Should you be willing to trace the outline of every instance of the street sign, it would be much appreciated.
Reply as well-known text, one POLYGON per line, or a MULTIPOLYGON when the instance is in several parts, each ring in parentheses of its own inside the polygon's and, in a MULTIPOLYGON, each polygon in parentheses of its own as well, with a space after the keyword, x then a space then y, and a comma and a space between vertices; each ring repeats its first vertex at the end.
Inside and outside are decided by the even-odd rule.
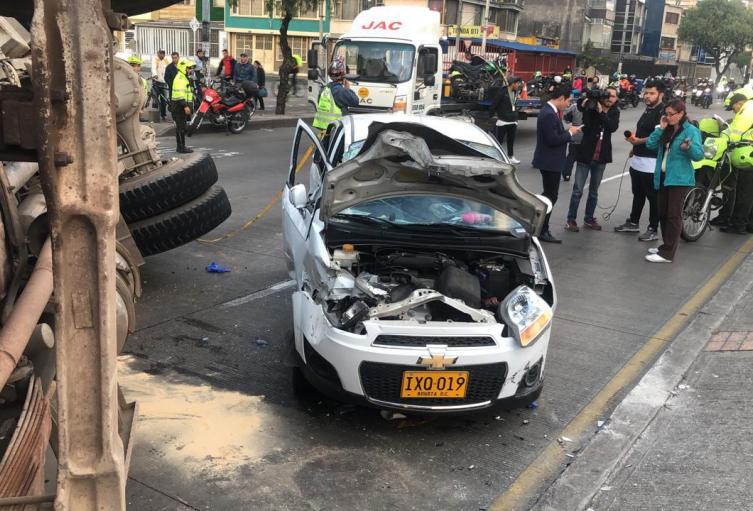
POLYGON ((189 26, 194 33, 200 28, 201 28, 201 24, 197 19, 196 17, 193 17, 189 23, 189 26))

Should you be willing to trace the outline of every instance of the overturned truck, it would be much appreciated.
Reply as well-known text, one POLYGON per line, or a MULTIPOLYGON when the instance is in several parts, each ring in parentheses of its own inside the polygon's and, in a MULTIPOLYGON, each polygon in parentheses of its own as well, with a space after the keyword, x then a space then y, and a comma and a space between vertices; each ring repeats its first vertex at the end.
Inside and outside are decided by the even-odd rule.
POLYGON ((56 510, 124 509, 132 427, 138 407, 126 402, 117 384, 116 357, 135 325, 135 302, 141 294, 140 269, 145 257, 169 250, 200 237, 230 216, 230 205, 224 190, 217 185, 217 171, 209 155, 196 154, 185 160, 163 159, 157 151, 153 131, 137 120, 145 95, 134 72, 124 61, 113 58, 113 31, 127 29, 127 16, 164 7, 172 0, 39 0, 0 5, 0 21, 0 362, 0 509, 27 510, 48 508, 54 501, 56 510), (57 462, 56 492, 46 492, 44 469, 49 446, 57 462))

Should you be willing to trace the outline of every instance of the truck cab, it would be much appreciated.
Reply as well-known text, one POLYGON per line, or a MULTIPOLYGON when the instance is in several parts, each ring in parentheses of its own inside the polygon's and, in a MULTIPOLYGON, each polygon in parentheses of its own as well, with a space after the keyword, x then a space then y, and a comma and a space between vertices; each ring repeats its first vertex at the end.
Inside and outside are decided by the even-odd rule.
MULTIPOLYGON (((326 72, 331 59, 342 59, 346 66, 346 77, 359 99, 359 107, 351 108, 350 112, 395 112, 428 114, 440 109, 442 79, 439 13, 424 7, 380 6, 361 12, 354 20, 350 30, 335 42, 331 58, 327 58, 327 52, 312 49, 309 54, 309 101, 316 106, 320 89, 328 80, 326 72)), ((320 49, 327 49, 327 43, 317 43, 320 49)))

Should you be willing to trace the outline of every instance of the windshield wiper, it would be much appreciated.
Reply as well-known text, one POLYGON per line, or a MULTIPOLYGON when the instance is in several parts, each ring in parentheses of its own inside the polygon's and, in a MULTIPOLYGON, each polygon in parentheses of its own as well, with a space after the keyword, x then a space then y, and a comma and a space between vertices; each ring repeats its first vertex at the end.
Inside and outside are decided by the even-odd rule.
POLYGON ((371 217, 363 215, 349 214, 339 213, 331 218, 334 220, 344 220, 367 224, 372 225, 378 225, 382 227, 401 227, 387 220, 380 218, 371 217))
POLYGON ((481 229, 469 226, 448 224, 414 224, 410 227, 418 231, 425 231, 434 232, 432 231, 446 232, 462 236, 472 235, 484 237, 495 236, 506 236, 510 235, 510 231, 500 230, 493 230, 481 229))

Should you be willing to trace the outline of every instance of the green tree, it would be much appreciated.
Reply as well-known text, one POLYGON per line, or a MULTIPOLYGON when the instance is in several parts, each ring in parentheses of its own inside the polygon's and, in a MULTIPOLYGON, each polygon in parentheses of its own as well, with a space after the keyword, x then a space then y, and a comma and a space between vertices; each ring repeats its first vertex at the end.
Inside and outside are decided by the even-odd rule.
POLYGON ((280 38, 280 47, 283 58, 282 64, 279 70, 280 83, 277 95, 275 114, 285 114, 285 107, 290 88, 290 83, 288 78, 296 65, 288 40, 288 29, 291 20, 295 18, 300 10, 306 10, 318 8, 319 0, 265 0, 266 7, 271 16, 275 12, 281 15, 280 38))
POLYGON ((601 72, 608 72, 617 66, 610 56, 602 54, 599 50, 595 48, 593 42, 589 39, 584 45, 581 52, 577 58, 578 66, 584 68, 592 66, 601 72))
POLYGON ((745 51, 746 47, 753 43, 753 11, 748 10, 740 0, 704 0, 686 11, 679 26, 678 35, 680 41, 691 43, 699 47, 714 58, 714 64, 717 83, 724 74, 737 55, 745 51))

